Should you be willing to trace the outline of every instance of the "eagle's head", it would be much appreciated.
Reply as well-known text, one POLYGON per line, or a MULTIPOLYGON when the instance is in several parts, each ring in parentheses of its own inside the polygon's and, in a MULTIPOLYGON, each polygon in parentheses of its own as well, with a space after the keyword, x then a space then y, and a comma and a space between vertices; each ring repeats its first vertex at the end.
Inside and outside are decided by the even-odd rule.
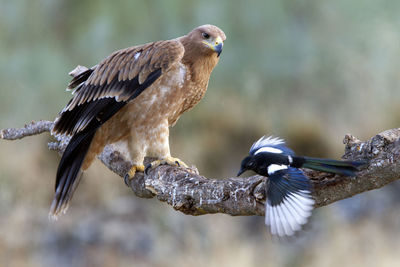
POLYGON ((222 51, 224 41, 226 40, 226 36, 224 32, 219 28, 213 25, 206 24, 208 25, 203 25, 196 28, 186 35, 185 37, 190 43, 191 49, 195 50, 197 55, 206 56, 214 56, 219 57, 222 51))

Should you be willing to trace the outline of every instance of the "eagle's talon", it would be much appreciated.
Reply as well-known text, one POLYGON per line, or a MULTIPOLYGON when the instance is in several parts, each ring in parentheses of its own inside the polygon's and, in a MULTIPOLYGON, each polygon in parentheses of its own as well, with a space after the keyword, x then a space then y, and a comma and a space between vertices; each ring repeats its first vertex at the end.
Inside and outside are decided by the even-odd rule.
POLYGON ((179 159, 171 157, 166 157, 166 158, 158 160, 156 160, 148 164, 145 169, 145 173, 147 176, 149 169, 155 168, 161 165, 166 165, 175 166, 179 167, 188 168, 188 167, 184 162, 179 159))
POLYGON ((147 176, 150 169, 151 169, 152 165, 151 163, 150 163, 146 165, 144 173, 145 173, 147 176))
POLYGON ((128 187, 129 185, 128 181, 130 181, 131 180, 128 173, 126 175, 125 173, 124 180, 125 183, 128 187))
POLYGON ((137 171, 138 172, 144 172, 145 170, 145 169, 144 165, 133 165, 126 175, 124 177, 124 181, 127 186, 129 186, 129 181, 133 179, 137 171))
POLYGON ((175 165, 179 167, 188 168, 189 168, 184 162, 177 158, 171 158, 175 161, 175 165))

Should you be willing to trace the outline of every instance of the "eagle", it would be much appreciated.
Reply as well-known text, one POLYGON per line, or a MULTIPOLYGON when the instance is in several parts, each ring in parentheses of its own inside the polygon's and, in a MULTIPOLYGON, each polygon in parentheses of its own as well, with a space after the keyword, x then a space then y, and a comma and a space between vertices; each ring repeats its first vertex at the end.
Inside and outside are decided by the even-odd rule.
POLYGON ((174 125, 182 114, 195 106, 203 97, 207 89, 211 73, 218 62, 226 36, 222 30, 212 25, 203 25, 194 29, 186 35, 175 39, 153 42, 116 51, 93 67, 76 70, 71 73, 73 77, 67 89, 72 90, 73 97, 55 120, 51 134, 72 136, 61 158, 56 175, 55 193, 50 210, 50 217, 55 218, 61 213, 65 213, 74 192, 79 183, 83 171, 89 168, 95 158, 108 143, 123 142, 127 144, 132 166, 125 177, 132 180, 136 173, 145 171, 144 158, 149 157, 157 159, 150 164, 150 169, 162 164, 187 167, 184 162, 171 156, 169 145, 169 127, 174 125))

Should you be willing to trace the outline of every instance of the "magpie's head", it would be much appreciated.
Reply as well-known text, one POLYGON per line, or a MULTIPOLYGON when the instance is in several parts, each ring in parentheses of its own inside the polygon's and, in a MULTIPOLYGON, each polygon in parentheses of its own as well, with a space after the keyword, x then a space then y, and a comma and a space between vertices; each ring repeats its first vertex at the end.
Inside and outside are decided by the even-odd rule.
POLYGON ((256 160, 254 156, 250 155, 243 159, 241 163, 241 167, 237 175, 238 176, 239 176, 243 173, 248 170, 255 170, 256 168, 256 160))

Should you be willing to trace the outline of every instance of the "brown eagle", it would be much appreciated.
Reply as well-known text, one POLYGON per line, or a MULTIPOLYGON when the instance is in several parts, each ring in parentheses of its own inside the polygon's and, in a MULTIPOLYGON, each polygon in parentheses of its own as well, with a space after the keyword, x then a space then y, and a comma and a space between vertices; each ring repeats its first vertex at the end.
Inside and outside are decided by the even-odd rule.
POLYGON ((52 132, 55 136, 60 134, 72 136, 58 167, 56 179, 55 194, 49 214, 55 218, 61 212, 65 212, 72 195, 80 180, 80 173, 91 165, 96 155, 102 152, 105 145, 119 141, 126 142, 132 162, 132 167, 126 177, 132 179, 137 171, 144 171, 143 161, 146 156, 159 159, 150 164, 152 168, 160 164, 166 164, 186 166, 183 162, 176 158, 171 157, 169 145, 169 126, 174 125, 182 114, 196 105, 205 94, 211 73, 218 62, 226 36, 222 30, 212 25, 204 25, 196 28, 186 35, 172 40, 153 42, 120 50, 113 53, 96 66, 79 72, 68 85, 68 89, 74 89, 72 98, 56 120, 52 132))

